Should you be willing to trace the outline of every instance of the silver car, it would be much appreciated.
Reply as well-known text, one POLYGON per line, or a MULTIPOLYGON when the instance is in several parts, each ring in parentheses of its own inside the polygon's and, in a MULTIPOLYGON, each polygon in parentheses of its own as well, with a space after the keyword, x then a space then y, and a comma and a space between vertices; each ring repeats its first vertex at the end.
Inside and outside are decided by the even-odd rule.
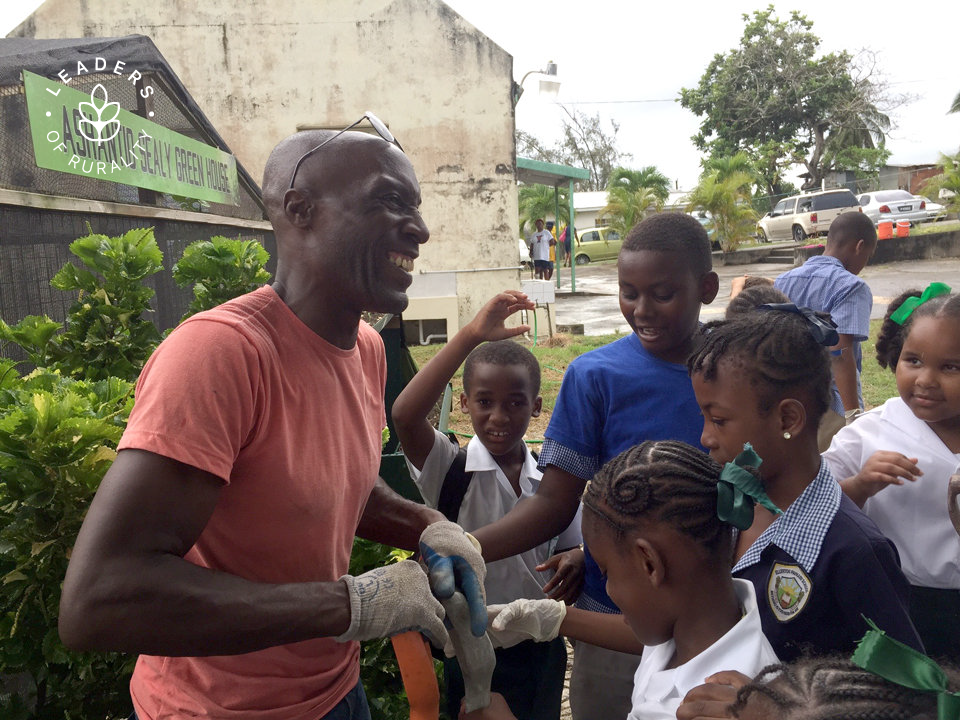
POLYGON ((928 216, 924 200, 904 190, 881 190, 874 192, 862 194, 858 197, 862 212, 876 224, 883 221, 891 221, 895 223, 902 220, 909 221, 912 225, 926 220, 928 216))

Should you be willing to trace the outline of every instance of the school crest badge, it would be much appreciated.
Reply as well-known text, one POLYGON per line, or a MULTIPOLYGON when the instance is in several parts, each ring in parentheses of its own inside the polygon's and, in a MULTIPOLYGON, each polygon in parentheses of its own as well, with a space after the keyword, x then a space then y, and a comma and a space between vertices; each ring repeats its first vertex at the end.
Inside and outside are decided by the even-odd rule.
POLYGON ((767 593, 767 599, 771 610, 779 622, 786 622, 792 620, 801 612, 809 600, 812 588, 812 584, 809 577, 798 565, 775 563, 768 578, 767 593))

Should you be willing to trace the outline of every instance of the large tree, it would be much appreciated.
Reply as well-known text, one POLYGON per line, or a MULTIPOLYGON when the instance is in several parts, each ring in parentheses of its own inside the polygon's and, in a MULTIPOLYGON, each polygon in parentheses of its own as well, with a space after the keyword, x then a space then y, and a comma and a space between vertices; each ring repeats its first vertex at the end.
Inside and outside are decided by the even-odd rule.
POLYGON ((522 131, 517 132, 517 154, 522 157, 585 169, 590 172, 590 180, 578 182, 578 189, 585 191, 606 189, 612 171, 631 155, 618 150, 615 139, 620 126, 611 119, 609 130, 605 129, 599 114, 591 116, 577 110, 561 105, 566 115, 562 122, 562 139, 550 147, 534 136, 522 131))
POLYGON ((885 112, 906 100, 889 94, 885 84, 875 75, 871 56, 865 52, 855 57, 846 52, 819 54, 820 39, 812 32, 813 23, 795 10, 786 21, 778 18, 772 6, 743 17, 746 24, 739 48, 715 55, 695 88, 681 89, 680 104, 703 118, 697 135, 693 139, 699 149, 725 157, 742 150, 751 156, 769 195, 780 195, 784 170, 797 163, 806 166, 806 188, 819 186, 826 173, 834 169, 856 169, 868 174, 876 171, 889 155, 883 143, 891 124, 885 112))

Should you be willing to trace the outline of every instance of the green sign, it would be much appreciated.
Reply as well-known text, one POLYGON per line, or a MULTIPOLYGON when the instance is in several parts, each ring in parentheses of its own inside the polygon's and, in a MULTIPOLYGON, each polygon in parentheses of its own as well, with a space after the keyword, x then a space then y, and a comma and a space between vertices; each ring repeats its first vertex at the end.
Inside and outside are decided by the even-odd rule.
POLYGON ((236 159, 230 154, 180 134, 123 109, 115 102, 110 102, 105 88, 99 83, 89 95, 25 70, 23 76, 35 157, 38 167, 155 190, 165 193, 224 204, 239 205, 236 159))

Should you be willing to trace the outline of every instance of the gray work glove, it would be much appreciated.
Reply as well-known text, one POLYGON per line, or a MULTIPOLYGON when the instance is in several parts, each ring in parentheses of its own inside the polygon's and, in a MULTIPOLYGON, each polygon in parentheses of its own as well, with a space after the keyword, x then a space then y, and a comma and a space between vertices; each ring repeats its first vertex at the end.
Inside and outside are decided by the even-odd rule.
POLYGON ((463 593, 469 607, 471 631, 475 637, 482 637, 486 629, 487 619, 484 585, 486 568, 478 541, 457 524, 449 521, 440 521, 428 525, 421 535, 419 545, 423 561, 426 566, 434 596, 442 600, 450 598, 457 589, 463 593))
POLYGON ((358 576, 345 575, 338 579, 345 583, 349 593, 351 609, 351 619, 349 629, 335 639, 339 642, 360 641, 385 637, 411 630, 423 632, 437 648, 441 648, 450 641, 443 623, 444 609, 431 592, 427 577, 417 562, 406 560, 401 562, 372 570, 358 576))
POLYGON ((537 642, 546 642, 555 639, 558 635, 561 624, 567 612, 567 608, 564 602, 550 599, 519 599, 506 604, 488 606, 488 616, 490 621, 487 632, 496 648, 507 648, 527 640, 533 640, 537 642))

